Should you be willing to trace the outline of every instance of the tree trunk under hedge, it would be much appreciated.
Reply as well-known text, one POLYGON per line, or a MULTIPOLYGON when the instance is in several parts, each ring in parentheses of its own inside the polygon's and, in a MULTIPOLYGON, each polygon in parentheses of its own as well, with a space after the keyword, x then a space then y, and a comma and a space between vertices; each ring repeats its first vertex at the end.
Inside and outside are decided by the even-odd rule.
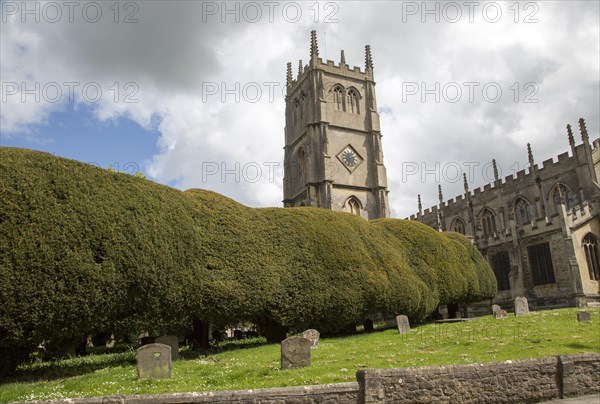
POLYGON ((193 345, 198 346, 204 349, 209 349, 209 330, 210 326, 208 322, 204 322, 197 318, 193 319, 191 339, 193 345))

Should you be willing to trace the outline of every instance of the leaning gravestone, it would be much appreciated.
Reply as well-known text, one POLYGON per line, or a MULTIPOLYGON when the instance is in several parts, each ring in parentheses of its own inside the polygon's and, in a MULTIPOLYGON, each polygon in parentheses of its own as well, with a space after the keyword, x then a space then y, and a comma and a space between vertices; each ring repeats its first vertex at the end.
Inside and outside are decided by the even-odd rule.
POLYGON ((528 314, 529 312, 529 308, 527 299, 524 297, 517 297, 515 300, 514 304, 515 308, 515 315, 518 316, 524 316, 528 314))
POLYGON ((306 338, 298 336, 294 336, 286 339, 281 343, 281 369, 288 369, 306 367, 310 366, 311 360, 311 342, 306 338))
POLYGON ((491 308, 492 310, 492 314, 495 318, 496 317, 496 313, 501 310, 501 307, 499 305, 495 304, 494 305, 493 304, 491 308))
POLYGON ((309 329, 305 331, 302 333, 303 338, 308 339, 311 343, 311 348, 317 348, 320 336, 320 332, 314 329, 309 329))
POLYGON ((151 379, 170 378, 172 373, 171 347, 165 344, 153 343, 138 348, 137 353, 137 371, 139 379, 151 379))
POLYGON ((499 319, 507 318, 507 314, 506 310, 499 310, 495 313, 494 318, 499 319))
POLYGON ((398 333, 402 334, 406 333, 410 331, 410 326, 408 318, 406 315, 397 315, 396 318, 398 333))
POLYGON ((173 360, 177 360, 178 358, 178 341, 179 341, 177 336, 170 335, 166 335, 164 336, 156 337, 155 342, 158 343, 167 345, 171 347, 171 359, 173 360))
POLYGON ((591 313, 589 312, 583 311, 579 311, 577 314, 577 318, 579 322, 586 322, 591 321, 591 313))

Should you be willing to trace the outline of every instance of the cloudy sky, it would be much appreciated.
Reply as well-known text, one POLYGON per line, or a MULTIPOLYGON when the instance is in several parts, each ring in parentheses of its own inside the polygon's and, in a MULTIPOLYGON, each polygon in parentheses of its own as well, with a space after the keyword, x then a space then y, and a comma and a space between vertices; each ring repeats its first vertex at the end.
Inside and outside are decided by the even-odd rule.
POLYGON ((130 173, 140 170, 153 180, 181 189, 204 188, 219 192, 250 206, 281 206, 284 133, 284 86, 286 62, 291 61, 296 75, 299 58, 308 61, 310 30, 317 30, 320 56, 338 62, 341 48, 349 65, 364 66, 364 45, 371 44, 393 217, 406 217, 416 211, 416 194, 422 194, 424 208, 437 203, 437 185, 442 184, 445 200, 462 193, 462 172, 468 172, 471 189, 491 181, 490 160, 496 158, 503 177, 527 167, 526 143, 531 143, 537 164, 568 150, 565 126, 585 117, 591 137, 597 139, 600 125, 600 17, 598 1, 448 2, 230 2, 170 1, 24 2, 3 0, 1 4, 0 69, 2 86, 0 144, 46 151, 62 156, 130 173))

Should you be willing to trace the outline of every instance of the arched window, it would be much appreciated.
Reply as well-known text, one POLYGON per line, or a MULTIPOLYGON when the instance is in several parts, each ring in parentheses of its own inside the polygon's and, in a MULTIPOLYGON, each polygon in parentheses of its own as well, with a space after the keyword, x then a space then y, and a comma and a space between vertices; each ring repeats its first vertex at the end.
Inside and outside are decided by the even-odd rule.
POLYGON ((295 98, 294 101, 294 109, 292 110, 293 120, 294 124, 296 124, 298 120, 299 110, 300 104, 298 98, 295 98))
POLYGON ((359 201, 356 197, 352 196, 346 202, 346 211, 347 211, 353 214, 360 216, 361 212, 360 202, 359 201))
POLYGON ((336 85, 333 89, 333 100, 335 107, 337 111, 343 111, 343 91, 341 87, 336 85))
POLYGON ((566 185, 558 183, 553 189, 552 198, 553 198, 556 210, 558 213, 560 210, 560 205, 564 203, 567 211, 571 210, 574 206, 574 200, 573 195, 570 189, 566 185))
POLYGON ((359 105, 358 101, 359 99, 356 90, 352 89, 350 89, 347 93, 346 110, 351 113, 355 113, 358 114, 359 112, 359 108, 358 110, 359 105))
POLYGON ((298 151, 298 173, 297 178, 301 180, 304 176, 305 166, 305 153, 303 148, 301 147, 298 151))
POLYGON ((304 112, 306 95, 304 91, 302 91, 301 94, 300 111, 300 118, 301 120, 304 116, 304 112))
POLYGON ((491 237, 496 235, 496 227, 495 216, 493 212, 489 209, 485 208, 481 215, 481 224, 485 239, 486 238, 491 237))
POLYGON ((598 249, 598 237, 591 233, 588 233, 584 236, 582 244, 585 254, 589 275, 591 280, 600 281, 600 269, 598 249))
POLYGON ((466 226, 464 221, 460 218, 455 218, 452 223, 451 227, 451 231, 459 233, 465 235, 466 233, 466 226))
POLYGON ((532 219, 531 214, 531 208, 529 202, 523 198, 518 198, 515 203, 515 207, 514 209, 517 225, 521 226, 527 223, 531 223, 532 219))

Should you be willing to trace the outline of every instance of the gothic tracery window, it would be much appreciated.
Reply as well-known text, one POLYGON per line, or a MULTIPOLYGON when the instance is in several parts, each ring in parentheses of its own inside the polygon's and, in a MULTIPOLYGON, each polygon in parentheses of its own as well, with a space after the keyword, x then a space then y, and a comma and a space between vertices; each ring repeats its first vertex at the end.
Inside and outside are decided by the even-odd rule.
POLYGON ((531 214, 531 207, 528 201, 523 198, 518 198, 515 204, 515 208, 514 208, 517 225, 521 226, 527 223, 531 223, 532 219, 531 214))
POLYGON ((337 111, 342 111, 343 109, 343 91, 341 87, 339 86, 335 86, 333 90, 333 100, 335 107, 337 111))
POLYGON ((356 197, 350 197, 347 201, 346 203, 347 211, 353 214, 360 216, 360 211, 361 211, 359 202, 356 197))
POLYGON ((490 210, 486 208, 483 212, 481 216, 481 223, 485 239, 486 238, 491 237, 496 235, 496 226, 495 217, 494 213, 490 210))
POLYGON ((297 170, 298 168, 298 173, 297 178, 301 180, 304 176, 305 164, 305 153, 303 148, 298 149, 298 165, 297 170))
POLYGON ((584 236, 582 244, 584 251, 586 259, 589 275, 591 280, 600 281, 600 267, 598 249, 598 238, 592 233, 588 233, 584 236))
POLYGON ((456 218, 452 223, 451 227, 451 231, 459 233, 465 235, 466 233, 466 229, 465 222, 460 218, 456 218))
POLYGON ((358 106, 358 97, 357 93, 354 89, 350 89, 347 93, 346 110, 351 113, 359 113, 358 106))
POLYGON ((294 124, 296 124, 298 120, 299 108, 300 104, 298 98, 295 98, 294 101, 294 108, 292 111, 293 120, 294 124))
POLYGON ((560 210, 560 205, 564 203, 567 210, 568 211, 574 208, 574 199, 573 195, 571 191, 568 187, 563 184, 558 184, 554 187, 553 194, 553 198, 556 210, 558 213, 560 210))

